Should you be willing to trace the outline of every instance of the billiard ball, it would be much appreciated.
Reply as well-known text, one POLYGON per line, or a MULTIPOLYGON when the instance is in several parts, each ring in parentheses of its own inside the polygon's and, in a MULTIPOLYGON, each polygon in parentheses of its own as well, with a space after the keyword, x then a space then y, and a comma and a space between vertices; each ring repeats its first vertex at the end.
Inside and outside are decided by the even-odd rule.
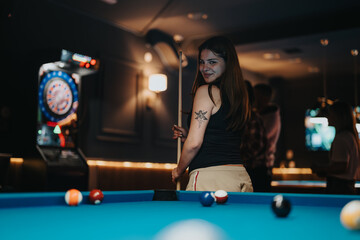
POLYGON ((226 203, 228 199, 228 195, 226 191, 222 190, 217 190, 214 194, 216 203, 221 204, 222 204, 226 203))
POLYGON ((360 200, 353 200, 346 204, 342 209, 340 215, 340 220, 343 226, 348 229, 353 230, 360 229, 360 200))
POLYGON ((65 195, 65 202, 70 206, 75 206, 79 205, 82 201, 83 197, 80 191, 76 189, 71 189, 67 191, 65 195))
POLYGON ((207 221, 200 219, 186 219, 188 220, 183 220, 175 222, 165 227, 156 234, 153 240, 180 240, 184 239, 209 240, 222 240, 229 239, 223 229, 216 225, 207 221))
POLYGON ((290 213, 291 209, 291 205, 290 201, 281 195, 276 195, 273 199, 271 206, 274 213, 279 217, 285 217, 290 213))
POLYGON ((213 193, 208 191, 205 191, 200 194, 200 201, 203 206, 210 206, 214 203, 215 199, 213 193))
POLYGON ((89 194, 89 199, 90 203, 95 204, 100 204, 102 201, 104 197, 104 195, 101 190, 97 189, 92 190, 89 194))

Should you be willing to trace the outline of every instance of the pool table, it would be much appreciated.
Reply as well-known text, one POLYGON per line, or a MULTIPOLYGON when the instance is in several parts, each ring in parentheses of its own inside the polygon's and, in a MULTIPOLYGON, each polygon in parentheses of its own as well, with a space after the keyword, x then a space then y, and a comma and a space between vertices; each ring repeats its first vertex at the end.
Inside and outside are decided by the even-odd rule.
POLYGON ((270 206, 275 193, 229 193, 229 198, 226 204, 222 205, 214 204, 209 207, 202 206, 199 201, 200 192, 152 190, 143 191, 104 191, 104 201, 99 205, 93 205, 89 203, 88 198, 89 192, 83 192, 84 200, 79 206, 67 206, 64 200, 65 192, 47 193, 8 193, 0 194, 0 239, 91 239, 148 240, 152 239, 168 225, 181 220, 194 219, 202 219, 216 225, 225 232, 227 236, 226 240, 249 239, 348 239, 360 239, 360 231, 348 230, 341 225, 339 218, 342 207, 348 202, 355 199, 359 200, 360 196, 300 194, 282 194, 292 202, 292 210, 287 218, 279 218, 274 215, 270 206))

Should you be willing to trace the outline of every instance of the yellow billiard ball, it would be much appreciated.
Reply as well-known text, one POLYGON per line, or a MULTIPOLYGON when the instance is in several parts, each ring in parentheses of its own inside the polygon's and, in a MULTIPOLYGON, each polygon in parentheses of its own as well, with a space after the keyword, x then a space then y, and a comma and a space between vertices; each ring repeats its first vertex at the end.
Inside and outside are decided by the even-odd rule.
POLYGON ((360 200, 353 200, 346 204, 342 209, 340 215, 340 220, 343 226, 346 228, 353 230, 360 229, 360 200))

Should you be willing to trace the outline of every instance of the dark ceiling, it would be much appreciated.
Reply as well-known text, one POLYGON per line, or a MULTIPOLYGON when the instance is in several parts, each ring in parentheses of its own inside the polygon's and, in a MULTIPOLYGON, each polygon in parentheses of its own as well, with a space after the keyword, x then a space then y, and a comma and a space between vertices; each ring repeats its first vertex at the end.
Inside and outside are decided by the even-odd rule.
POLYGON ((194 56, 195 50, 199 43, 209 36, 223 34, 229 36, 236 45, 242 67, 265 77, 281 76, 287 79, 295 79, 322 71, 322 63, 326 53, 329 75, 333 72, 337 74, 347 73, 353 69, 353 58, 350 53, 351 49, 360 49, 360 0, 303 0, 299 1, 289 0, 149 0, 48 0, 53 3, 93 17, 140 36, 145 36, 150 29, 157 29, 173 36, 177 34, 181 35, 184 39, 179 43, 187 56, 194 56), (326 37, 329 41, 328 47, 323 47, 319 41, 326 37), (269 59, 264 59, 264 54, 268 54, 269 59))

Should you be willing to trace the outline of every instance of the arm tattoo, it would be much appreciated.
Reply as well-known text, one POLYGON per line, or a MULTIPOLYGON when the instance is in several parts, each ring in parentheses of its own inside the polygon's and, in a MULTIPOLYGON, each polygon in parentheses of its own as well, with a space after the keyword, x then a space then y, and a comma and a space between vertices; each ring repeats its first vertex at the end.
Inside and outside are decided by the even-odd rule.
POLYGON ((204 112, 201 110, 198 111, 200 112, 195 112, 196 116, 195 119, 198 120, 199 124, 199 128, 200 128, 202 123, 207 120, 208 120, 205 115, 207 112, 208 111, 204 111, 204 112))

